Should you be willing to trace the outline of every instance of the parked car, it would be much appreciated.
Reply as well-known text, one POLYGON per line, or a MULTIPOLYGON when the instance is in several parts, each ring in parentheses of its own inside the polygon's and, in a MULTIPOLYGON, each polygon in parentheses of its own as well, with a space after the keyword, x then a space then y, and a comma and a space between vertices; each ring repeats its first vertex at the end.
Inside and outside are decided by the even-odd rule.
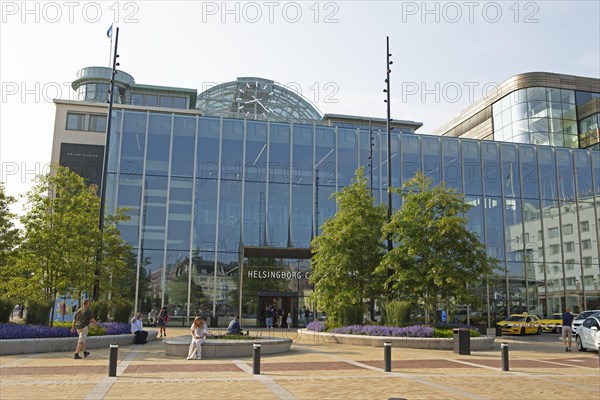
POLYGON ((521 314, 512 314, 505 320, 497 323, 497 326, 501 328, 502 334, 516 334, 520 335, 531 334, 542 334, 542 328, 541 321, 538 316, 525 313, 521 314))
POLYGON ((578 327, 581 326, 584 320, 593 314, 600 312, 600 310, 587 310, 589 311, 584 311, 582 312, 574 318, 572 325, 572 334, 576 334, 578 327))
POLYGON ((589 349, 600 351, 600 312, 598 312, 585 319, 578 329, 575 337, 577 349, 580 351, 585 351, 589 349))
POLYGON ((542 330, 544 332, 548 332, 561 333, 562 329, 562 313, 555 313, 547 318, 541 320, 542 330))

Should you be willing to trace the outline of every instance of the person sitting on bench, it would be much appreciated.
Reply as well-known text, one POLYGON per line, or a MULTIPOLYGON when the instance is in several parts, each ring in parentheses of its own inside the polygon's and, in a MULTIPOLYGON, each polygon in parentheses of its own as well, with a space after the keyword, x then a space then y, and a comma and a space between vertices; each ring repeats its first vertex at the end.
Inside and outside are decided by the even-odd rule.
POLYGON ((241 328, 239 320, 239 316, 236 315, 234 319, 229 323, 229 325, 227 329, 227 334, 232 335, 242 335, 241 328))

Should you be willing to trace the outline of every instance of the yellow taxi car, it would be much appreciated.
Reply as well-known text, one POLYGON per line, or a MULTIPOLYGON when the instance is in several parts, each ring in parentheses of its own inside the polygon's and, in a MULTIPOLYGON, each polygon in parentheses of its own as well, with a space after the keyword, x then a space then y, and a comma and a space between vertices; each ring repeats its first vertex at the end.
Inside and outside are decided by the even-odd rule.
POLYGON ((541 320, 542 330, 544 332, 548 332, 561 333, 562 329, 562 313, 555 313, 550 316, 541 320))
POLYGON ((497 326, 501 328, 502 334, 516 334, 520 335, 531 334, 542 334, 542 327, 540 318, 535 315, 531 315, 527 313, 522 314, 512 314, 505 320, 497 323, 497 326))

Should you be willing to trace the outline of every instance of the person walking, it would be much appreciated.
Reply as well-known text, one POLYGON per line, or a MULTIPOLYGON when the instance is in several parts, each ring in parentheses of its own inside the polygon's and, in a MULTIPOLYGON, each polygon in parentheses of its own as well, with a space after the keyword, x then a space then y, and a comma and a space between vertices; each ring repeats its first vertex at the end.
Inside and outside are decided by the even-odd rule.
POLYGON ((161 309, 158 315, 158 319, 159 331, 160 337, 166 337, 166 327, 168 320, 168 312, 167 307, 165 304, 161 309))
POLYGON ((562 316, 562 337, 563 343, 565 347, 565 352, 570 352, 572 343, 572 324, 574 317, 569 307, 567 307, 565 312, 562 316))
POLYGON ((274 313, 275 315, 274 309, 272 305, 268 305, 267 307, 266 305, 266 327, 269 329, 273 328, 273 323, 274 313))
POLYGON ((287 323, 287 327, 288 331, 289 331, 292 325, 292 317, 291 313, 288 313, 286 323, 287 323))
POLYGON ((78 335, 78 340, 75 354, 74 355, 74 359, 81 359, 80 352, 83 352, 84 357, 88 357, 91 353, 86 350, 86 342, 88 334, 88 328, 91 323, 95 325, 96 321, 93 316, 91 311, 89 308, 90 304, 88 299, 85 299, 82 307, 77 310, 73 318, 73 323, 70 331, 74 333, 77 331, 78 335))
POLYGON ((202 351, 201 344, 205 343, 208 332, 207 326, 203 319, 199 316, 196 316, 194 322, 190 329, 191 329, 192 341, 190 345, 188 353, 187 360, 191 360, 193 359, 200 360, 202 351))

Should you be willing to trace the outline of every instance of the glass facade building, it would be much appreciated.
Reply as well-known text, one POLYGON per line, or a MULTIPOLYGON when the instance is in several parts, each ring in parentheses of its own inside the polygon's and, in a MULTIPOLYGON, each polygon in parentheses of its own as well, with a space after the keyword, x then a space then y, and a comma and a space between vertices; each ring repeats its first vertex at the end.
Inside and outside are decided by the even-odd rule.
MULTIPOLYGON (((222 325, 239 311, 246 326, 264 325, 264 306, 274 303, 293 315, 296 324, 304 306, 310 293, 310 240, 319 233, 321 224, 336 213, 336 203, 329 196, 349 184, 357 167, 373 165, 373 195, 379 203, 387 203, 387 186, 399 187, 421 170, 436 183, 443 183, 463 194, 472 207, 468 214, 469 228, 478 234, 490 255, 500 260, 499 280, 473 289, 484 305, 479 309, 470 309, 492 324, 510 312, 523 311, 545 315, 570 307, 575 310, 600 308, 600 227, 600 152, 584 149, 423 135, 393 131, 391 138, 392 182, 387 177, 387 136, 384 128, 374 127, 364 120, 347 127, 321 121, 306 123, 253 119, 204 115, 199 110, 181 110, 120 104, 113 110, 109 152, 106 213, 113 214, 118 207, 126 207, 130 220, 119 225, 123 238, 132 245, 137 258, 138 282, 136 308, 144 312, 167 303, 175 316, 197 315, 224 317, 212 323, 222 325)), ((535 135, 543 107, 547 124, 561 124, 560 136, 545 136, 556 144, 569 142, 565 127, 578 123, 567 116, 577 100, 558 92, 558 97, 544 89, 545 100, 529 98, 526 90, 524 102, 494 104, 494 114, 514 139, 516 127, 525 118, 529 135, 535 135), (561 113, 551 117, 555 104, 561 113)), ((56 103, 67 111, 73 102, 56 103)), ((393 198, 394 209, 400 207, 400 197, 393 198)))

